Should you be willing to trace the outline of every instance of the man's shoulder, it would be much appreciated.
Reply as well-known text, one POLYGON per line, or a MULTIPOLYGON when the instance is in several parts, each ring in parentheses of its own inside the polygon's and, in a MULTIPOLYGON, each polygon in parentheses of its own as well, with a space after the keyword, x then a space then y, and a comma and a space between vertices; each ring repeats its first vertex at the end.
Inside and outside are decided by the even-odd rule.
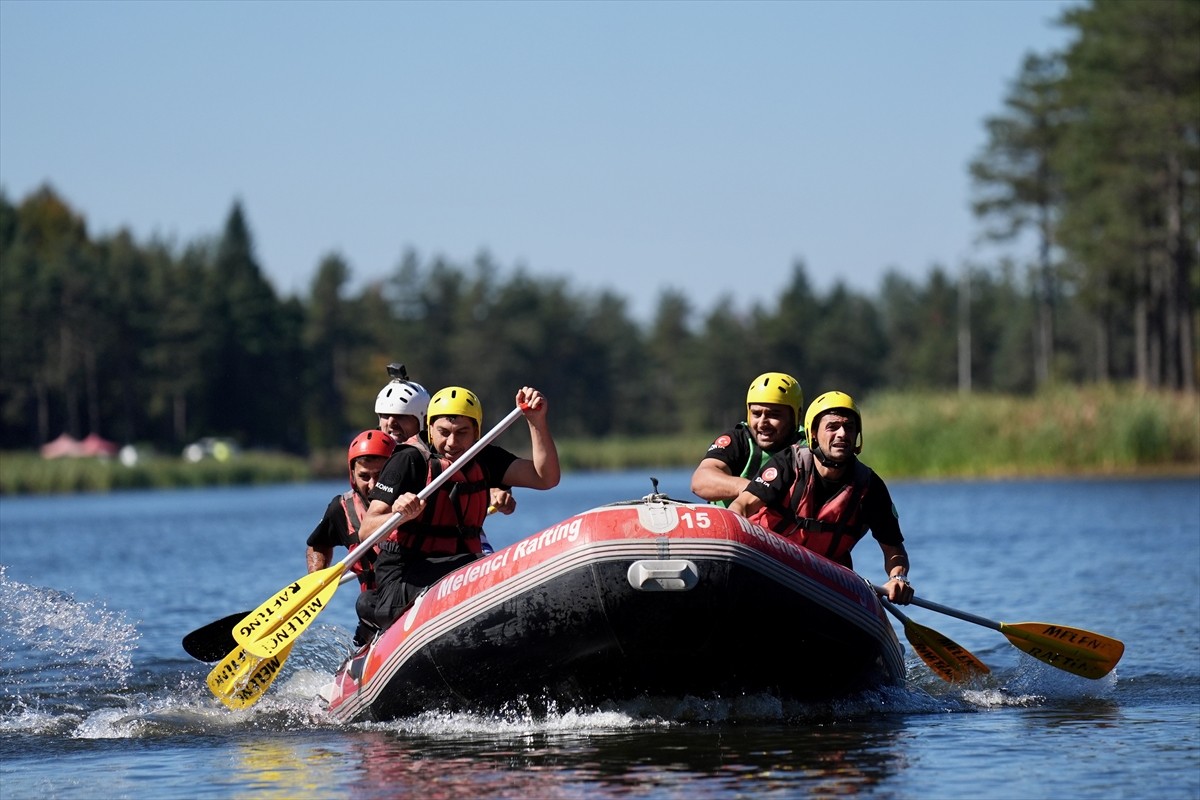
POLYGON ((493 444, 487 444, 480 452, 478 458, 481 464, 490 464, 501 463, 508 464, 519 457, 501 446, 493 444))
POLYGON ((733 427, 724 431, 715 437, 710 445, 709 449, 727 449, 747 446, 751 439, 751 435, 744 422, 740 422, 733 427))
POLYGON ((418 444, 411 444, 406 442, 398 445, 390 457, 385 467, 394 465, 401 466, 419 462, 424 462, 428 456, 428 450, 418 444))
POLYGON ((409 439, 396 445, 393 456, 424 457, 431 452, 428 445, 419 440, 409 439))
POLYGON ((783 462, 791 464, 807 459, 811 460, 811 452, 806 445, 801 442, 795 441, 788 445, 771 452, 768 460, 774 462, 783 462))
POLYGON ((868 465, 860 460, 856 460, 857 464, 856 469, 860 471, 860 474, 864 475, 866 480, 880 488, 886 491, 887 487, 883 477, 868 465))

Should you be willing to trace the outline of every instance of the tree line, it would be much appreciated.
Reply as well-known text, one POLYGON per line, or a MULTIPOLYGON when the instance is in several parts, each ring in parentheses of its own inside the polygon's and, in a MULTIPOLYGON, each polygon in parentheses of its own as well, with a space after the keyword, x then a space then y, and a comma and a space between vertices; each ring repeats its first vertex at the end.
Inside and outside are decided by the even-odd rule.
POLYGON ((712 431, 738 418, 747 382, 759 372, 775 369, 797 375, 809 396, 834 387, 861 396, 886 388, 1029 394, 1047 383, 1134 381, 1151 388, 1196 389, 1200 143, 1200 3, 1182 0, 1143 3, 1097 0, 1063 15, 1078 36, 1065 52, 1028 56, 998 115, 985 121, 989 142, 969 169, 976 191, 975 209, 985 235, 1001 242, 1030 232, 1039 243, 1035 259, 932 266, 920 281, 891 271, 874 294, 855 291, 842 282, 815 292, 803 262, 795 262, 777 299, 739 311, 731 296, 698 310, 682 288, 661 293, 649 322, 634 321, 620 293, 575 291, 566 280, 503 267, 483 251, 469 264, 406 252, 388 276, 351 292, 349 264, 335 252, 322 257, 306 294, 281 298, 263 275, 244 207, 235 202, 219 235, 176 247, 162 241, 138 242, 126 231, 92 238, 81 215, 49 185, 14 203, 0 192, 0 448, 31 448, 67 431, 174 449, 201 436, 229 436, 244 445, 297 452, 340 446, 356 431, 373 423, 373 396, 386 381, 385 364, 397 360, 432 391, 450 383, 472 387, 496 420, 521 384, 536 385, 551 398, 556 434, 585 437, 712 431))

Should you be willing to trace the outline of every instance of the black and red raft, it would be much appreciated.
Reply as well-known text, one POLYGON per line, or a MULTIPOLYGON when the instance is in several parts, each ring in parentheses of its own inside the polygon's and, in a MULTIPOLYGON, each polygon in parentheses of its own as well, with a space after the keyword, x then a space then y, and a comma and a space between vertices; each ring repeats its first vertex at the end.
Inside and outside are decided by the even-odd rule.
POLYGON ((320 694, 329 714, 342 721, 385 720, 434 709, 485 711, 518 702, 585 708, 638 697, 739 697, 762 692, 782 699, 827 699, 879 686, 901 684, 906 676, 902 649, 874 591, 861 576, 717 506, 676 501, 655 493, 643 499, 591 508, 462 568, 433 585, 385 632, 347 661, 320 694))

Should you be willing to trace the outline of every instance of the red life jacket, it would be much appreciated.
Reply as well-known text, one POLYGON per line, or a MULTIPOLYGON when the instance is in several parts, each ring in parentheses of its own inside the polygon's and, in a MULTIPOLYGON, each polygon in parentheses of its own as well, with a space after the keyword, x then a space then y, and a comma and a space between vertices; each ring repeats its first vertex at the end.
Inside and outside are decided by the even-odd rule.
MULTIPOLYGON (((350 536, 350 540, 347 546, 351 550, 358 546, 362 519, 366 510, 366 504, 356 491, 349 489, 340 496, 341 505, 346 516, 347 526, 350 536)), ((351 568, 356 574, 360 583, 360 590, 364 591, 375 588, 375 581, 374 564, 379 547, 373 547, 371 552, 358 559, 352 564, 351 568)))
MULTIPOLYGON (((392 552, 409 552, 420 557, 448 556, 463 553, 482 554, 481 536, 489 502, 489 491, 482 467, 474 460, 456 472, 430 497, 420 518, 403 525, 393 534, 385 549, 392 552)), ((428 466, 426 486, 450 466, 451 462, 422 448, 428 466)))
POLYGON ((818 509, 814 508, 814 486, 819 477, 815 471, 813 454, 807 446, 793 445, 792 450, 796 479, 787 492, 782 510, 764 506, 751 517, 752 521, 848 568, 852 568, 851 550, 869 529, 863 520, 863 507, 872 474, 871 469, 856 459, 849 479, 818 509))

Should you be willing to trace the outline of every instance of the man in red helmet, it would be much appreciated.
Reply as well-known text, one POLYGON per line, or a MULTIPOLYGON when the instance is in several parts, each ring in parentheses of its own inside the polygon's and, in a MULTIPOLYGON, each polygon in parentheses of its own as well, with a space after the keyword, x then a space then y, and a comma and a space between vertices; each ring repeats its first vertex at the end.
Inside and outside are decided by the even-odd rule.
MULTIPOLYGON (((309 574, 332 564, 334 548, 340 545, 352 550, 359 544, 361 523, 369 505, 367 497, 374 486, 384 465, 397 445, 392 436, 381 430, 364 431, 354 438, 347 452, 350 489, 334 497, 327 507, 323 517, 307 539, 306 563, 309 574)), ((351 567, 357 574, 362 592, 375 587, 374 567, 377 550, 355 561, 351 567)), ((360 646, 370 634, 369 630, 360 625, 355 634, 355 646, 360 646)))

